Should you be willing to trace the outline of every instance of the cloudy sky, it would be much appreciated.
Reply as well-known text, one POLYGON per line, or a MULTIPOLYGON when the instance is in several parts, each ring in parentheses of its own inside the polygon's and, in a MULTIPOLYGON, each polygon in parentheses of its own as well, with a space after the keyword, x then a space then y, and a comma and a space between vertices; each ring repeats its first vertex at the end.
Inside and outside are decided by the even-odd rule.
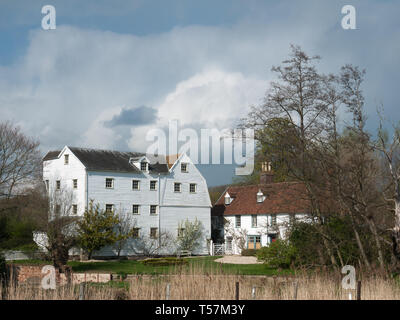
MULTIPOLYGON (((0 119, 13 121, 21 126, 26 133, 40 139, 43 153, 51 149, 60 149, 65 145, 123 150, 146 151, 145 133, 154 128, 167 128, 169 120, 177 119, 181 128, 232 128, 237 120, 245 115, 250 105, 260 103, 269 83, 274 77, 270 69, 286 58, 291 44, 298 44, 310 55, 318 54, 322 56, 320 67, 324 72, 336 72, 343 64, 352 63, 368 70, 364 87, 369 129, 373 134, 377 128, 376 106, 382 102, 390 119, 399 120, 400 76, 400 2, 396 0, 353 0, 349 1, 317 0, 270 1, 266 0, 227 0, 223 1, 167 0, 158 1, 140 0, 71 0, 67 1, 1 0, 0 5, 0 119), (357 30, 344 30, 341 26, 341 9, 346 3, 356 7, 357 30), (56 30, 41 29, 42 6, 52 4, 56 9, 56 30)), ((233 166, 200 166, 210 186, 231 182, 233 166)))

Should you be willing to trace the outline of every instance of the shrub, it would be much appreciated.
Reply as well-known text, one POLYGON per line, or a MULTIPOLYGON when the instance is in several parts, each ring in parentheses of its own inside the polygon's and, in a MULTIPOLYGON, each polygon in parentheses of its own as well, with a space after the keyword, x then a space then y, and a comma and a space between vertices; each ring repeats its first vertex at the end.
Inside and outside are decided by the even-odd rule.
POLYGON ((243 256, 256 256, 257 254, 258 249, 242 249, 241 254, 243 256))
POLYGON ((6 270, 6 261, 2 253, 0 251, 0 280, 4 279, 5 278, 6 270))
POLYGON ((187 265, 188 263, 188 261, 183 259, 178 258, 174 258, 170 257, 172 258, 158 258, 148 259, 141 261, 144 265, 151 266, 163 266, 182 265, 187 265))
POLYGON ((288 268, 293 265, 295 261, 296 253, 295 255, 296 250, 289 242, 284 240, 279 239, 273 242, 267 247, 260 248, 257 252, 257 256, 258 260, 264 261, 267 266, 275 268, 288 268))

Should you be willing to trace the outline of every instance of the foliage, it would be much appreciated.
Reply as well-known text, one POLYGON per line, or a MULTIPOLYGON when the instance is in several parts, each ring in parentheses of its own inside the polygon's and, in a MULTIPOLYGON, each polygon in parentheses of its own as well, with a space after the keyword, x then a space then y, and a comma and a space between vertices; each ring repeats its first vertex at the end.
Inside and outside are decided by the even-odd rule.
POLYGON ((257 254, 258 249, 244 249, 241 251, 241 255, 244 256, 256 256, 257 254))
POLYGON ((94 205, 92 200, 90 201, 89 206, 84 213, 83 217, 77 223, 77 239, 80 246, 88 252, 88 258, 91 259, 93 252, 102 248, 107 245, 112 245, 117 241, 118 237, 114 227, 119 223, 119 218, 113 211, 101 210, 98 204, 94 205))
POLYGON ((6 261, 2 253, 0 251, 0 280, 5 278, 6 270, 6 261))
POLYGON ((268 247, 263 247, 257 251, 257 256, 258 260, 263 261, 268 267, 283 268, 288 268, 294 264, 296 255, 296 251, 294 247, 286 240, 279 239, 271 243, 268 247))
POLYGON ((203 227, 201 221, 196 219, 192 222, 187 219, 183 222, 180 222, 178 227, 180 231, 178 234, 177 240, 178 248, 181 250, 195 251, 201 244, 202 237, 203 233, 203 227))

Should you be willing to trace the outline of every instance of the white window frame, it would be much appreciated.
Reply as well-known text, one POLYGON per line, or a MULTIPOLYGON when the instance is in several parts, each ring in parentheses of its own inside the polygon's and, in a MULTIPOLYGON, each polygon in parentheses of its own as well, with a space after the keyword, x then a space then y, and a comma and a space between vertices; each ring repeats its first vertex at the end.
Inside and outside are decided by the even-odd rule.
POLYGON ((61 190, 61 180, 56 180, 56 190, 61 190))
POLYGON ((64 154, 64 165, 69 165, 69 154, 64 154))
POLYGON ((235 228, 241 228, 241 215, 235 215, 235 228))
POLYGON ((150 205, 149 210, 150 215, 153 216, 157 216, 158 214, 158 205, 150 205), (154 208, 155 206, 155 213, 152 213, 152 208, 154 208))
POLYGON ((150 189, 152 191, 156 191, 157 189, 157 180, 150 180, 149 190, 150 189), (152 184, 153 182, 155 184, 154 189, 151 188, 152 184))
POLYGON ((195 183, 190 183, 189 186, 189 193, 193 193, 191 194, 196 193, 197 193, 197 184, 195 183), (194 186, 194 191, 191 191, 191 186, 194 186))
POLYGON ((108 189, 114 189, 114 179, 112 178, 105 178, 105 188, 108 189), (107 185, 107 181, 110 181, 111 179, 111 187, 108 187, 107 185))
POLYGON ((182 191, 182 183, 178 182, 174 182, 174 192, 177 193, 181 193, 182 191), (176 191, 176 185, 179 185, 179 191, 176 191))
POLYGON ((112 212, 114 209, 114 204, 105 204, 105 211, 108 212, 112 212), (107 208, 109 206, 111 206, 111 211, 108 211, 107 208))
POLYGON ((140 191, 140 180, 134 179, 132 181, 132 190, 138 191, 139 189, 140 191), (134 188, 133 185, 136 180, 137 184, 137 188, 134 188))
POLYGON ((183 163, 185 162, 181 163, 181 172, 184 173, 188 173, 188 163, 183 163), (185 170, 183 170, 183 166, 185 166, 185 170))
POLYGON ((78 179, 74 179, 72 180, 73 188, 74 189, 78 189, 78 179))
POLYGON ((141 163, 140 161, 140 170, 143 172, 147 172, 148 170, 148 163, 146 161, 142 161, 141 163), (145 167, 143 170, 142 166, 145 165, 145 167))
POLYGON ((158 237, 158 228, 156 227, 151 227, 150 230, 150 238, 153 239, 157 239, 158 237), (156 230, 155 233, 154 237, 152 234, 152 230, 156 230))
POLYGON ((72 213, 73 215, 77 215, 78 211, 78 205, 77 204, 73 204, 72 207, 72 213))
POLYGON ((132 207, 132 214, 135 215, 140 215, 140 205, 136 204, 133 204, 132 207), (137 207, 137 213, 135 213, 133 208, 136 207, 137 207))
POLYGON ((257 228, 258 224, 258 219, 257 215, 253 214, 252 216, 251 214, 251 227, 253 228, 257 228))
POLYGON ((140 229, 142 228, 137 227, 133 227, 135 228, 131 228, 136 231, 137 231, 137 235, 136 237, 133 232, 132 237, 134 239, 138 239, 140 236, 140 229))

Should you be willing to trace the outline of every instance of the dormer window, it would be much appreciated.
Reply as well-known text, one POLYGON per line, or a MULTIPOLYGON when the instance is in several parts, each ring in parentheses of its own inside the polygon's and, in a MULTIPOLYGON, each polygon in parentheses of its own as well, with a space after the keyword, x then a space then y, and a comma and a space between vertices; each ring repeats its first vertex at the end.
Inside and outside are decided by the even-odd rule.
POLYGON ((262 203, 265 199, 266 198, 260 189, 259 190, 257 194, 257 201, 258 203, 262 203))
POLYGON ((67 165, 69 164, 69 156, 70 155, 66 154, 64 156, 64 164, 67 165))
POLYGON ((143 162, 140 163, 140 167, 141 171, 148 171, 148 163, 143 161, 143 162))
POLYGON ((186 173, 188 172, 188 167, 187 163, 181 163, 181 172, 186 173))
POLYGON ((224 201, 225 205, 229 205, 233 200, 229 194, 230 193, 226 193, 224 199, 224 201))

